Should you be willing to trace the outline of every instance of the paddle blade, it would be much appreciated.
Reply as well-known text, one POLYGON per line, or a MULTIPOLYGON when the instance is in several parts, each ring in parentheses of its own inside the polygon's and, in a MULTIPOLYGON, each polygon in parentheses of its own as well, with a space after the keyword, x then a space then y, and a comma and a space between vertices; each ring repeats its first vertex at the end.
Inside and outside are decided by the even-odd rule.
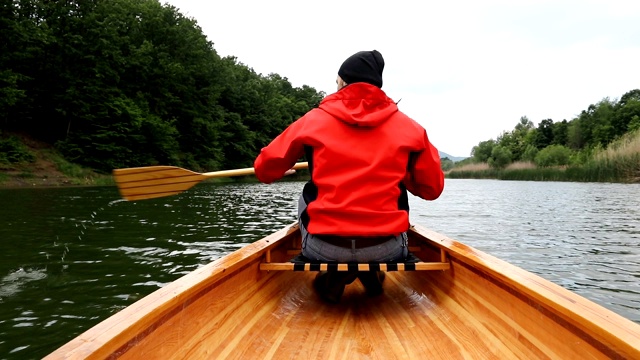
POLYGON ((207 178, 205 175, 177 167, 169 166, 151 166, 149 167, 144 167, 113 170, 113 175, 121 195, 125 199, 130 201, 156 198, 178 194, 192 187, 196 184, 207 178))

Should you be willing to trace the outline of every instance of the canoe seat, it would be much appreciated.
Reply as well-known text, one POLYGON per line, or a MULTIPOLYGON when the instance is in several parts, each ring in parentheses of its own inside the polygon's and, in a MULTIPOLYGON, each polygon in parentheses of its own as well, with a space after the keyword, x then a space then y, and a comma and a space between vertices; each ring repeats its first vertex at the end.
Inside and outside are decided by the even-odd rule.
POLYGON ((288 262, 281 263, 277 262, 271 262, 269 254, 266 255, 266 260, 260 264, 260 269, 267 271, 410 271, 433 270, 446 270, 450 269, 450 264, 443 255, 441 262, 423 262, 410 252, 408 258, 402 262, 379 262, 357 263, 349 263, 327 262, 312 261, 301 255, 296 256, 288 262))

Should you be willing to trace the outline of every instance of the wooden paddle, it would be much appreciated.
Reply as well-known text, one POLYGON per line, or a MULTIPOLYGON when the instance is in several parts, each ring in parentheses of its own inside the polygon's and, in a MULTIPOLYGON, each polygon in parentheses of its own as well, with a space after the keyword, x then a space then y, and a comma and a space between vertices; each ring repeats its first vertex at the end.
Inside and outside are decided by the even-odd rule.
MULTIPOLYGON (((190 188, 205 179, 250 175, 256 174, 254 168, 247 168, 203 173, 199 173, 173 166, 151 166, 137 168, 117 169, 113 170, 113 175, 122 197, 127 200, 131 201, 155 198, 178 194, 190 188)), ((294 165, 293 169, 304 169, 308 168, 308 162, 301 162, 294 165)))

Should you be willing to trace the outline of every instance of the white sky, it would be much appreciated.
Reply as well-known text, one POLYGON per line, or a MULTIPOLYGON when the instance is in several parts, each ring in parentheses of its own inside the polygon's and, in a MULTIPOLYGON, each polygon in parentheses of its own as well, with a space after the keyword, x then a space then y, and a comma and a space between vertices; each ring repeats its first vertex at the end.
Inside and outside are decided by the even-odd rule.
POLYGON ((485 140, 494 139, 504 131, 511 131, 524 115, 537 125, 541 120, 550 118, 555 122, 572 119, 582 111, 606 97, 614 100, 633 89, 640 88, 640 1, 634 0, 537 0, 362 1, 358 0, 290 1, 231 0, 227 1, 184 0, 159 0, 177 7, 186 16, 195 18, 220 56, 233 55, 260 74, 279 73, 297 87, 308 85, 329 94, 335 91, 335 80, 339 66, 350 55, 361 50, 379 50, 385 59, 383 90, 399 104, 400 109, 425 127, 433 144, 440 150, 454 156, 469 156, 472 147, 485 140))

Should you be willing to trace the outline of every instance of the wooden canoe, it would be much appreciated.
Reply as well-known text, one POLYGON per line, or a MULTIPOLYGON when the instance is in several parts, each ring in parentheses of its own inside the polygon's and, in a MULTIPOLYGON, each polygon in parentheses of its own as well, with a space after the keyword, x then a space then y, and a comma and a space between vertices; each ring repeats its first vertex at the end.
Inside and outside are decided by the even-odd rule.
POLYGON ((83 333, 46 357, 46 359, 358 359, 640 359, 640 325, 633 322, 540 277, 435 232, 416 225, 410 231, 410 249, 426 263, 447 263, 446 270, 424 271, 389 271, 386 276, 384 295, 368 298, 358 280, 346 288, 341 304, 333 305, 322 302, 313 291, 311 284, 316 272, 279 271, 274 269, 291 259, 300 245, 300 235, 296 225, 292 225, 209 264, 161 288, 83 333))

